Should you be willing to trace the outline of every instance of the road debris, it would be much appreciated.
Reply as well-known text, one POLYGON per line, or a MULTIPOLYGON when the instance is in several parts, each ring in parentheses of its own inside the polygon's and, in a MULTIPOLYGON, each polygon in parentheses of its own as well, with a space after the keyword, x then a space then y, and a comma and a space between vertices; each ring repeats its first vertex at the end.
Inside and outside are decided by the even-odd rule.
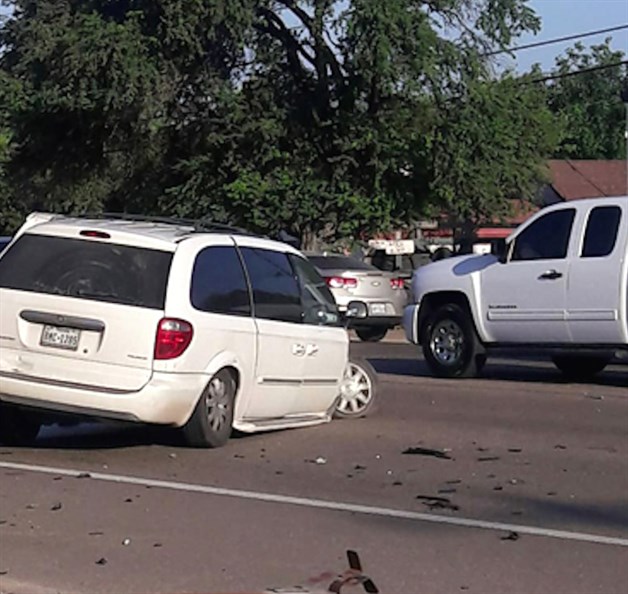
POLYGON ((498 456, 480 456, 482 457, 478 457, 477 460, 478 462, 482 462, 495 461, 500 459, 500 457, 498 456))
POLYGON ((106 558, 104 557, 102 557, 96 561, 95 564, 100 565, 106 565, 108 562, 106 558))
POLYGON ((518 533, 514 531, 510 531, 508 535, 504 536, 501 537, 501 540, 506 541, 515 541, 519 540, 520 536, 519 533, 518 533))
POLYGON ((414 498, 421 500, 422 503, 430 508, 430 510, 437 509, 447 509, 453 511, 459 511, 459 506, 452 503, 449 498, 444 497, 432 496, 418 495, 414 498))
POLYGON ((78 479, 91 478, 91 474, 88 472, 81 472, 75 477, 78 479))
POLYGON ((131 544, 131 540, 130 538, 126 538, 122 541, 122 545, 125 546, 127 546, 131 544))
POLYGON ((407 455, 420 455, 433 457, 441 459, 452 459, 447 450, 440 450, 428 448, 418 447, 409 447, 401 453, 407 455))
POLYGON ((50 509, 52 511, 56 511, 61 510, 63 506, 61 502, 57 502, 53 504, 50 509))

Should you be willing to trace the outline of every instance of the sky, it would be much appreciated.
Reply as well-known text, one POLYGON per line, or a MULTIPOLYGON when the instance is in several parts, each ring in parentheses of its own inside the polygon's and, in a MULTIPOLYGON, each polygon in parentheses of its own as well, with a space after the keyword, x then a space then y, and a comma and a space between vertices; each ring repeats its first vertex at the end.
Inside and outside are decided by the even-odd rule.
MULTIPOLYGON (((541 41, 628 24, 628 0, 531 0, 529 4, 541 18, 541 31, 536 35, 524 35, 513 45, 521 45, 541 41)), ((520 72, 526 71, 536 62, 540 63, 543 71, 549 71, 554 65, 555 57, 574 45, 575 40, 537 48, 525 50, 516 53, 516 59, 505 58, 504 64, 514 66, 520 72)), ((611 47, 628 55, 628 28, 624 30, 585 38, 581 42, 586 46, 601 44, 606 37, 612 37, 611 47)))

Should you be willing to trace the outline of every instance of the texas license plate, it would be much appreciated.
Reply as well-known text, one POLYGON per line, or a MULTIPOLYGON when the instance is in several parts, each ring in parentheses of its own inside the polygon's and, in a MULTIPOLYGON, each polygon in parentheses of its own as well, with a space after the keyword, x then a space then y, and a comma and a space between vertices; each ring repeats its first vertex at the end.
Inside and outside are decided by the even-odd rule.
POLYGON ((386 313, 386 304, 384 303, 371 303, 369 306, 369 311, 370 315, 385 315, 386 313))
POLYGON ((81 331, 77 329, 45 325, 41 337, 41 345, 44 346, 68 350, 77 350, 80 338, 81 331))

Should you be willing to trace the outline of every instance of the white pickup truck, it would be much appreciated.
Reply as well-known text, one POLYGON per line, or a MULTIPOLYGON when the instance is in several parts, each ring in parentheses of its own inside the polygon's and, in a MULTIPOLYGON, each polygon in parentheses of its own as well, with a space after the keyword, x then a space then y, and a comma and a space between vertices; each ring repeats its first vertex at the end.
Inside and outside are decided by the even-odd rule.
POLYGON ((435 375, 443 377, 472 377, 481 370, 491 349, 508 347, 525 351, 546 350, 558 368, 566 375, 576 379, 584 379, 602 371, 615 354, 628 356, 628 196, 612 198, 589 199, 556 204, 539 211, 511 234, 501 255, 473 255, 448 258, 420 268, 413 274, 411 303, 405 308, 403 323, 408 341, 421 345, 428 365, 435 375))

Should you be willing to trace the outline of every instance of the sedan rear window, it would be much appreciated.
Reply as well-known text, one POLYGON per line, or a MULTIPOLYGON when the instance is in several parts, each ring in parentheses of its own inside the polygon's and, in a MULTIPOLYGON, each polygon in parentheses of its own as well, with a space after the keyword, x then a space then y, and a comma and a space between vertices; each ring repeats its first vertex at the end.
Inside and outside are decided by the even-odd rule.
POLYGON ((361 270, 367 270, 371 271, 377 269, 369 264, 355 258, 344 256, 316 256, 308 255, 307 259, 311 261, 313 265, 322 270, 336 270, 340 269, 361 270))
POLYGON ((5 252, 0 260, 0 288, 57 295, 155 309, 164 309, 167 280, 173 253, 104 242, 26 234, 5 252))

